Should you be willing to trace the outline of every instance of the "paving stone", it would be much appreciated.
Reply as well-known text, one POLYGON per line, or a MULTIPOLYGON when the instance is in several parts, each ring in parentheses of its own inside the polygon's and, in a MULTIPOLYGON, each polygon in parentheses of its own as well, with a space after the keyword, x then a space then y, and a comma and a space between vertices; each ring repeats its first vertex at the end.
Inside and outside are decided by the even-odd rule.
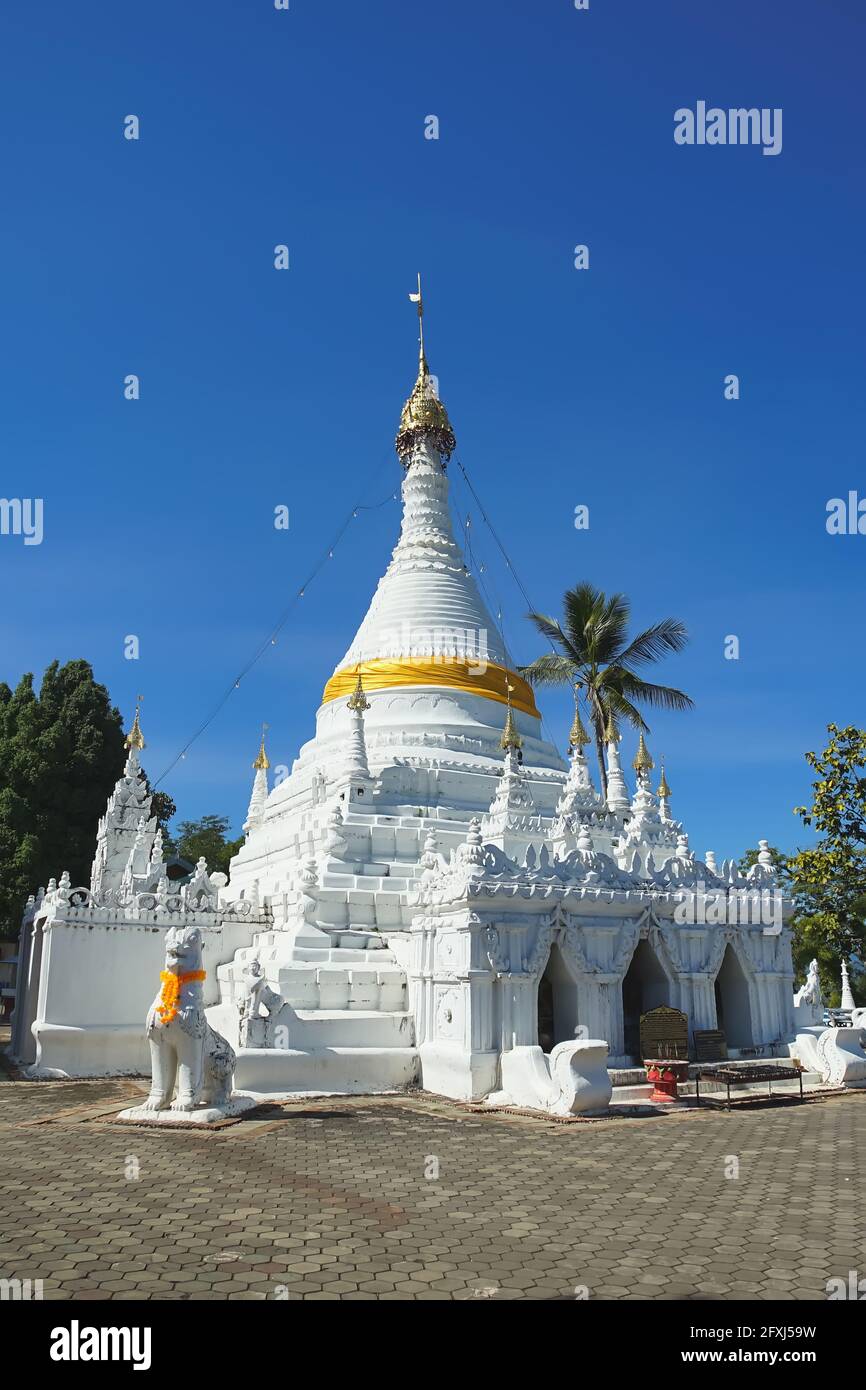
POLYGON ((209 1135, 128 1130, 69 1109, 125 1104, 140 1093, 126 1081, 24 1083, 0 1078, 4 1141, 0 1148, 0 1230, 6 1275, 44 1279, 46 1299, 272 1300, 279 1285, 306 1301, 568 1300, 584 1285, 593 1297, 629 1300, 709 1298, 783 1301, 824 1299, 827 1279, 861 1267, 866 1235, 866 1176, 855 1161, 866 1137, 866 1097, 854 1094, 804 1106, 556 1126, 542 1119, 476 1115, 431 1097, 364 1097, 311 1099, 285 1122, 239 1137, 240 1125, 209 1135), (741 1175, 735 1183, 720 1176, 725 1154, 741 1156, 741 1175), (437 1153, 443 1178, 434 1183, 423 1180, 425 1155, 437 1153), (123 1164, 134 1151, 143 1176, 127 1182, 123 1164))

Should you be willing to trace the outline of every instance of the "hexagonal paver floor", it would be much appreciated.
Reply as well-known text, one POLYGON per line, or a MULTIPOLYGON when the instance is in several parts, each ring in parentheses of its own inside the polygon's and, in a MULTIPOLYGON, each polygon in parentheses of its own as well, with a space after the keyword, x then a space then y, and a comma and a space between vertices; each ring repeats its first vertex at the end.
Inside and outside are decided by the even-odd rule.
POLYGON ((692 1112, 567 1124, 507 1114, 485 1114, 426 1096, 327 1098, 273 1106, 217 1131, 152 1130, 115 1124, 112 1116, 142 1090, 134 1081, 28 1083, 7 1078, 0 1085, 0 1231, 3 1278, 42 1279, 44 1299, 185 1299, 434 1300, 547 1298, 825 1300, 827 1280, 866 1267, 866 1174, 856 1158, 866 1142, 866 1094, 852 1094, 777 1108, 692 1112))

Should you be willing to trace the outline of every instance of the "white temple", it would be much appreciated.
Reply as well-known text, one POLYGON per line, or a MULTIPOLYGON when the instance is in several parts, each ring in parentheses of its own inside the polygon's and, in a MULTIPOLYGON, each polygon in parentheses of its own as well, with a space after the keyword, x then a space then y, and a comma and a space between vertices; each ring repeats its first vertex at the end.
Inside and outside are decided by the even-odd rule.
POLYGON ((690 1031, 724 1029, 729 1056, 786 1057, 794 1034, 789 902, 779 903, 767 843, 746 878, 732 861, 698 860, 673 815, 666 777, 652 790, 652 760, 641 736, 629 791, 614 730, 609 728, 607 799, 596 790, 584 751, 588 738, 576 711, 568 765, 542 736, 533 691, 515 670, 455 539, 449 510, 447 463, 456 444, 445 408, 434 393, 422 342, 418 378, 402 414, 396 449, 404 472, 402 525, 395 549, 357 634, 325 685, 314 732, 285 780, 269 790, 264 738, 257 760, 243 843, 226 883, 201 861, 192 880, 179 889, 168 880, 138 756, 144 745, 136 714, 127 763, 100 824, 91 884, 75 889, 65 876, 27 903, 12 1051, 38 1077, 147 1071, 149 1063, 142 1023, 162 967, 164 934, 170 925, 198 925, 203 933, 207 1017, 237 1050, 236 1089, 256 1093, 384 1091, 417 1083, 432 1092, 470 1100, 496 1093, 544 1101, 552 1049, 576 1038, 602 1040, 612 1069, 638 1062, 640 1016, 660 1004, 684 1010, 690 1031), (246 993, 253 978, 267 986, 270 1012, 250 1029, 246 993))

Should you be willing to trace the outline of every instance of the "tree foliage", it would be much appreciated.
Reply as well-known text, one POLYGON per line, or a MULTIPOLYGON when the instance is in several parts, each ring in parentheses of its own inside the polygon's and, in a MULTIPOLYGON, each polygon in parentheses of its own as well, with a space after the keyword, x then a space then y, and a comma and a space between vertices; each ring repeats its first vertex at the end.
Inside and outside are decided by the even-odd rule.
POLYGON ((843 728, 828 724, 830 742, 820 755, 809 751, 805 759, 818 775, 813 782, 812 805, 794 808, 806 826, 814 827, 821 835, 816 846, 801 850, 789 860, 788 868, 798 911, 814 919, 815 929, 839 957, 855 955, 862 960, 866 951, 866 731, 850 726, 843 728))
POLYGON ((571 685, 585 697, 599 765, 602 790, 606 794, 607 781, 604 759, 605 732, 609 722, 617 728, 623 721, 644 732, 650 731, 637 706, 677 710, 692 708, 693 701, 678 689, 645 681, 637 669, 683 649, 689 639, 684 625, 673 617, 662 620, 630 639, 631 604, 624 594, 607 595, 585 581, 564 594, 562 621, 535 612, 528 615, 540 633, 549 641, 553 650, 520 669, 523 676, 536 686, 571 685))
POLYGON ((6 683, 0 684, 0 936, 16 937, 27 896, 67 869, 74 883, 89 883, 98 820, 124 764, 124 740, 120 712, 111 705, 107 689, 94 680, 92 668, 86 660, 73 660, 62 666, 55 661, 46 669, 37 695, 32 674, 24 675, 13 692, 6 683))
POLYGON ((194 865, 200 857, 204 857, 211 872, 218 871, 228 874, 230 861, 244 843, 243 835, 235 841, 226 837, 230 824, 229 818, 215 815, 205 815, 198 821, 182 821, 177 830, 177 836, 171 840, 171 850, 194 865))
MULTIPOLYGON (((175 803, 169 794, 163 791, 151 791, 151 815, 156 817, 158 828, 163 831, 165 841, 168 824, 176 814, 177 808, 175 803)), ((149 782, 147 789, 151 790, 149 782)))
MULTIPOLYGON (((792 952, 796 979, 802 982, 812 959, 818 960, 823 996, 831 1007, 841 1002, 841 961, 844 956, 850 962, 852 990, 860 998, 864 997, 866 953, 866 731, 850 726, 827 725, 830 742, 821 754, 808 752, 805 759, 817 775, 812 785, 812 805, 794 808, 805 824, 821 833, 816 845, 788 857, 775 848, 770 851, 781 879, 794 899, 792 952)), ((757 857, 757 850, 748 850, 741 863, 741 870, 752 866, 757 857)))
MULTIPOLYGON (((790 924, 792 931, 792 953, 795 981, 801 983, 805 980, 810 962, 817 958, 823 997, 830 1007, 838 1006, 841 996, 841 974, 839 953, 823 933, 819 921, 803 910, 792 917, 790 924)), ((769 851, 773 865, 778 875, 779 887, 793 895, 794 887, 791 876, 789 856, 775 846, 770 846, 769 851)), ((745 875, 758 859, 758 848, 747 849, 739 863, 740 872, 745 875)), ((852 969, 852 986, 856 987, 857 969, 855 964, 852 969)), ((805 901, 802 897, 800 905, 802 910, 805 901)))

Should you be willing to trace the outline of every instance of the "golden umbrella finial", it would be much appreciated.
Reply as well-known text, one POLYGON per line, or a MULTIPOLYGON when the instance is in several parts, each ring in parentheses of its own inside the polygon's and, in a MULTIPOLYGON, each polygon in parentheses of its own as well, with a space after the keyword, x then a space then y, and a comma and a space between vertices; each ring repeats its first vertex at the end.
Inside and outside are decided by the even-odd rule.
POLYGON ((402 463, 407 467, 414 443, 424 437, 429 437, 442 457, 447 460, 456 447, 456 440, 444 405, 434 392, 425 353, 423 333, 423 303, 420 272, 417 274, 418 292, 410 292, 409 299, 417 305, 419 325, 419 366, 417 379, 411 394, 403 408, 395 446, 402 463))
POLYGON ((257 757, 252 766, 254 770, 267 770, 270 766, 265 747, 265 734, 269 728, 269 724, 263 723, 262 729, 260 749, 257 757))
POLYGON ((661 776, 657 792, 659 798, 669 799, 672 793, 667 781, 665 773, 664 763, 662 761, 661 770, 661 776))
POLYGON ((517 752, 522 746, 523 740, 517 730, 514 720, 511 698, 512 685, 506 681, 507 702, 507 711, 505 724, 500 741, 500 747, 504 750, 513 749, 517 752))
POLYGON ((612 712, 609 711, 606 727, 604 733, 604 740, 606 744, 619 742, 620 736, 616 728, 613 718, 612 712))
POLYGON ((580 688, 577 684, 574 688, 575 711, 573 723, 569 735, 569 747, 581 749, 590 743, 590 737, 581 720, 578 701, 580 688))
POLYGON ((347 703, 347 706, 350 710, 362 713, 370 708, 369 700, 367 701, 363 687, 361 675, 359 670, 357 679, 357 683, 354 691, 347 703))
POLYGON ((137 703, 132 727, 126 736, 125 741, 125 745, 128 749, 143 750, 146 746, 140 725, 140 705, 143 701, 143 696, 137 695, 137 703))
POLYGON ((654 763, 646 746, 643 731, 640 732, 638 749, 632 765, 635 771, 639 773, 651 771, 654 767, 654 763))

